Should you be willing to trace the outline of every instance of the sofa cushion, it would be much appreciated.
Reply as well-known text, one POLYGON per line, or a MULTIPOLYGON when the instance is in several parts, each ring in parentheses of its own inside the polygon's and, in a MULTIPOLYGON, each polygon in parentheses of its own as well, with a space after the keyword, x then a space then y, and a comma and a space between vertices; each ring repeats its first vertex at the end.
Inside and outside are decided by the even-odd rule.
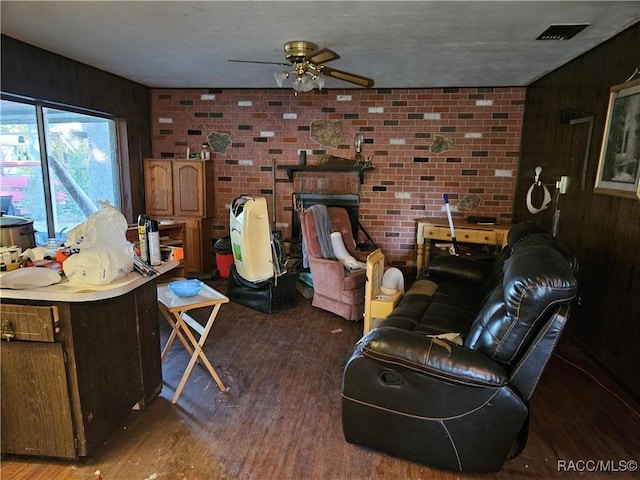
POLYGON ((515 250, 520 243, 531 235, 544 232, 542 228, 536 224, 528 222, 523 222, 512 225, 507 234, 507 244, 510 250, 510 253, 514 253, 515 250))
POLYGON ((449 256, 442 255, 433 258, 423 273, 419 278, 424 279, 428 279, 432 277, 453 279, 480 286, 493 267, 493 263, 477 261, 466 257, 453 255, 449 256))
POLYGON ((518 250, 505 262, 502 288, 495 288, 484 303, 469 331, 465 344, 468 348, 479 350, 495 360, 509 364, 514 358, 531 340, 538 328, 540 322, 546 321, 548 313, 559 303, 568 303, 575 297, 577 290, 577 282, 564 257, 555 249, 546 245, 533 245, 518 250))
POLYGON ((411 331, 424 335, 437 335, 445 333, 459 333, 463 334, 467 332, 475 318, 478 307, 476 302, 467 303, 451 299, 443 295, 439 297, 437 293, 433 296, 421 294, 412 294, 410 289, 405 295, 389 316, 381 322, 379 326, 389 326, 411 331))
POLYGON ((510 257, 529 236, 540 234, 544 232, 538 225, 528 222, 522 222, 511 226, 507 235, 507 243, 492 262, 479 261, 459 256, 442 256, 434 257, 420 274, 418 279, 431 279, 439 283, 448 279, 446 290, 454 289, 459 290, 477 291, 476 285, 484 292, 481 298, 496 287, 501 286, 504 262, 510 257), (455 287, 452 283, 460 284, 460 287, 455 287))
POLYGON ((429 335, 439 335, 445 333, 455 333, 466 334, 475 318, 477 311, 463 304, 439 303, 433 299, 427 313, 421 318, 419 323, 414 327, 414 332, 429 335))
POLYGON ((417 324, 418 324, 429 307, 431 302, 431 297, 427 295, 415 294, 408 294, 408 291, 388 317, 380 322, 379 326, 389 326, 409 330, 414 330, 417 324))
POLYGON ((535 233, 524 239, 519 244, 519 248, 525 248, 529 246, 540 245, 548 245, 557 251, 562 255, 572 272, 576 273, 579 269, 579 264, 578 260, 572 252, 554 236, 545 232, 535 233))

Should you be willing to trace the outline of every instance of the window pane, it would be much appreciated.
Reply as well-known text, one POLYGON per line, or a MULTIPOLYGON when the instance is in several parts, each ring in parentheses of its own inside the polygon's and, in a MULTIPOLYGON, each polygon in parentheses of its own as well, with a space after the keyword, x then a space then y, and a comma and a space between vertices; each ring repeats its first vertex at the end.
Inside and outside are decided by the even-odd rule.
POLYGON ((50 174, 52 205, 56 233, 65 232, 82 222, 92 213, 98 209, 97 202, 107 200, 117 208, 120 208, 120 199, 116 149, 115 121, 109 119, 50 108, 44 108, 45 133, 50 174))
POLYGON ((31 104, 2 99, 0 105, 0 191, 2 198, 2 209, 8 214, 24 216, 34 220, 36 243, 41 245, 54 235, 60 243, 65 241, 67 231, 86 220, 89 215, 98 209, 97 202, 107 200, 116 208, 120 208, 119 174, 116 147, 116 122, 111 119, 58 109, 43 107, 37 102, 31 104), (46 156, 40 152, 38 118, 43 118, 44 124, 40 130, 45 132, 46 156), (42 161, 46 161, 49 174, 49 181, 44 182, 42 161), (46 183, 50 185, 50 195, 46 199, 47 193, 46 183), (52 220, 48 229, 48 218, 52 220))
POLYGON ((41 160, 39 148, 36 109, 35 105, 18 103, 2 99, 0 103, 0 192, 2 204, 0 208, 7 214, 23 216, 34 220, 34 227, 39 233, 43 233, 46 240, 47 232, 47 226, 41 160))

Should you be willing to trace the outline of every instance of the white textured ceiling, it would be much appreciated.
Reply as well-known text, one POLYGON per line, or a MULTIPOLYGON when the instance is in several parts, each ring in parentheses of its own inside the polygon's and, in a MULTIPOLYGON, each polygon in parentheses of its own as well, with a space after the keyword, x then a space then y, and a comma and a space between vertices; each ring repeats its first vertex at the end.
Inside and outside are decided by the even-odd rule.
MULTIPOLYGON (((1 32, 6 35, 151 87, 275 88, 273 73, 284 69, 275 65, 232 63, 227 59, 283 62, 282 45, 291 40, 307 40, 332 49, 342 57, 328 66, 373 78, 376 87, 391 88, 477 86, 525 86, 620 32, 640 20, 640 1, 520 1, 504 2, 482 1, 275 1, 194 1, 80 1, 4 1, 0 2, 1 32), (588 27, 572 39, 563 41, 535 41, 536 37, 551 24, 588 23, 588 27)), ((329 79, 325 88, 351 88, 351 84, 329 79)))

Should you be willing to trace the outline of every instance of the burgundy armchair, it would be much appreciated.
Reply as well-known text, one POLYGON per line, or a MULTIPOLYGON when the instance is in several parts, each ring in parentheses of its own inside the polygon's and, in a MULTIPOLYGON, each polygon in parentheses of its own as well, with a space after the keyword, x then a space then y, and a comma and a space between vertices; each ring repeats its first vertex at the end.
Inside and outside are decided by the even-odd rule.
MULTIPOLYGON (((312 305, 331 312, 351 321, 357 321, 363 319, 364 306, 366 271, 361 270, 350 273, 338 259, 324 258, 316 228, 316 219, 312 210, 308 209, 300 213, 300 222, 304 245, 313 282, 314 291, 312 305)), ((331 221, 332 232, 340 232, 347 250, 355 259, 362 262, 366 261, 367 253, 356 251, 356 243, 354 238, 348 213, 344 208, 328 206, 327 210, 331 221)))

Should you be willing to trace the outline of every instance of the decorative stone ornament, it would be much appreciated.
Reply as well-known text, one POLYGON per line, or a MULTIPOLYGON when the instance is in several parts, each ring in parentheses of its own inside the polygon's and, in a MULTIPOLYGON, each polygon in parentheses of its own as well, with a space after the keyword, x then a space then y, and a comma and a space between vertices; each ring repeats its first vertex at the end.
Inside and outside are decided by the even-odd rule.
POLYGON ((312 140, 326 147, 336 148, 342 143, 342 132, 341 123, 336 121, 318 120, 311 121, 310 130, 310 136, 312 140))
POLYGON ((468 194, 458 203, 458 208, 470 211, 477 209, 481 202, 481 197, 476 194, 468 194))
POLYGON ((440 135, 434 135, 434 140, 431 145, 430 150, 434 153, 440 153, 445 152, 451 149, 454 143, 452 140, 440 135))
POLYGON ((231 145, 232 141, 231 137, 227 134, 216 132, 211 132, 207 138, 209 144, 215 153, 224 154, 226 153, 227 148, 231 145))

